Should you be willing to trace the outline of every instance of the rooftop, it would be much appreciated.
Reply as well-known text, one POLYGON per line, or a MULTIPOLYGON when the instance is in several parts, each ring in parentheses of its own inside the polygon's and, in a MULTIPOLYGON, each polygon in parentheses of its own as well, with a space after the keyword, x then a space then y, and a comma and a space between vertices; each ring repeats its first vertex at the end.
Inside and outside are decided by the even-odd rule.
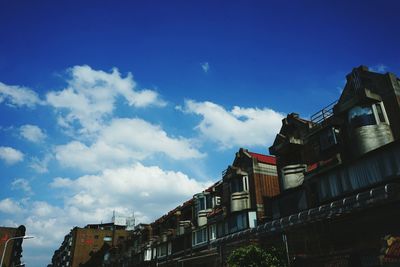
POLYGON ((270 164, 276 165, 276 158, 273 156, 265 155, 252 152, 248 151, 248 152, 252 157, 257 159, 260 162, 270 164))

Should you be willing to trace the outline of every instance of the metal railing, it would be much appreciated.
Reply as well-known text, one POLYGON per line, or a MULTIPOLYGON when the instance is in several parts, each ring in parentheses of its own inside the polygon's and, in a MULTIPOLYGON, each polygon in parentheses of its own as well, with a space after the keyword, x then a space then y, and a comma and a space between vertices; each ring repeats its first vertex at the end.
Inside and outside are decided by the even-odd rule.
POLYGON ((338 100, 336 100, 327 106, 322 109, 311 116, 311 122, 312 122, 317 125, 319 125, 329 118, 333 116, 333 109, 336 104, 337 104, 338 100))
POLYGON ((388 201, 398 201, 400 198, 400 185, 396 183, 392 183, 377 187, 330 203, 306 210, 287 216, 270 221, 251 229, 247 229, 237 233, 227 235, 214 240, 210 242, 213 246, 239 237, 244 238, 244 236, 262 234, 260 233, 271 234, 283 231, 290 227, 298 226, 308 224, 317 221, 322 221, 334 217, 342 216, 359 210, 364 210, 388 201))

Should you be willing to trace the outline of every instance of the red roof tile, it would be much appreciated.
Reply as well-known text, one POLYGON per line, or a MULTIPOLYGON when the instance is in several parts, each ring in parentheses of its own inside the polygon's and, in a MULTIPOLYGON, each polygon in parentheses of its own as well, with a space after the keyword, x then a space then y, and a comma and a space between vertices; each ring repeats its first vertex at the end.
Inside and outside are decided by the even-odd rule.
POLYGON ((276 158, 273 156, 265 155, 252 152, 247 152, 254 158, 255 158, 260 162, 266 163, 269 164, 276 165, 276 158))

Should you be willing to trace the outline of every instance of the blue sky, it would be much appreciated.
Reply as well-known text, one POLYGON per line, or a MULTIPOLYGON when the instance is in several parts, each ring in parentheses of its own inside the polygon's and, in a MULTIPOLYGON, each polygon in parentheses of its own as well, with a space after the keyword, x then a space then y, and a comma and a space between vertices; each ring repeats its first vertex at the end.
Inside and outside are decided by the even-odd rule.
POLYGON ((265 154, 280 127, 282 117, 294 111, 306 118, 338 98, 345 82, 345 76, 354 67, 364 64, 377 71, 400 74, 398 1, 22 1, 0 0, 0 225, 11 226, 23 224, 37 238, 24 242, 24 260, 29 267, 45 266, 71 227, 110 220, 113 210, 126 215, 134 211, 139 222, 148 222, 184 201, 213 181, 220 179, 220 173, 232 162, 235 152, 241 147, 265 154))

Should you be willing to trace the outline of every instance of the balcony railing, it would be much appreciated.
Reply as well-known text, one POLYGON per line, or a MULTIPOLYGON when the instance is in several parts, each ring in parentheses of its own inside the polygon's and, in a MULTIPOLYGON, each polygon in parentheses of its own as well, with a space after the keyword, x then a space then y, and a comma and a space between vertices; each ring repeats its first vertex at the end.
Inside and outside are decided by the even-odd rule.
POLYGON ((311 116, 311 122, 317 125, 319 125, 321 124, 329 118, 333 116, 333 107, 337 104, 338 100, 336 100, 327 106, 322 109, 311 116))
POLYGON ((264 234, 272 234, 284 231, 291 228, 308 224, 318 221, 328 220, 335 217, 348 216, 348 214, 358 211, 366 210, 366 209, 394 201, 399 201, 400 197, 400 186, 396 183, 390 183, 357 194, 340 199, 330 203, 306 210, 284 217, 273 220, 260 225, 252 229, 248 229, 216 239, 211 241, 212 246, 220 245, 226 242, 231 242, 237 239, 248 239, 255 235, 264 234))

